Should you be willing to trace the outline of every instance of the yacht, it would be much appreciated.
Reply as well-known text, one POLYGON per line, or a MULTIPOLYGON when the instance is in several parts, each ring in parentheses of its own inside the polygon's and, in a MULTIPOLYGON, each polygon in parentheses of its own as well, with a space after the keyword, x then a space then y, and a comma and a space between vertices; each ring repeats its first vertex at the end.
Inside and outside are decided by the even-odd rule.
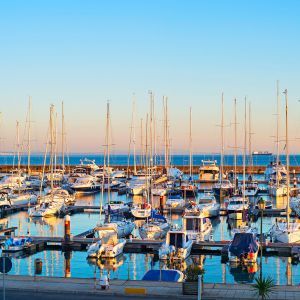
POLYGON ((196 206, 203 214, 206 217, 215 217, 219 216, 220 212, 220 204, 218 203, 217 202, 215 197, 213 193, 207 192, 202 195, 201 194, 199 198, 199 202, 196 206))
POLYGON ((271 162, 268 164, 264 173, 265 180, 269 182, 271 181, 275 182, 277 181, 279 182, 286 181, 287 173, 287 171, 284 165, 279 161, 278 162, 271 162))
POLYGON ((245 186, 245 190, 241 189, 242 194, 246 197, 254 197, 258 194, 259 190, 258 183, 255 181, 252 181, 248 182, 245 186))
POLYGON ((273 183, 271 183, 268 188, 269 194, 270 196, 277 197, 282 197, 287 195, 287 191, 288 189, 286 184, 282 183, 277 183, 279 184, 273 183))
POLYGON ((134 217, 138 219, 144 219, 150 217, 151 213, 152 206, 149 203, 145 202, 143 203, 133 204, 132 208, 131 209, 131 213, 133 216, 134 217))
POLYGON ((94 229, 94 233, 96 238, 102 238, 102 236, 106 235, 112 232, 116 232, 119 239, 120 238, 124 238, 130 235, 132 232, 134 228, 134 223, 130 221, 124 220, 120 220, 122 221, 115 221, 107 222, 98 226, 94 229))
POLYGON ((159 260, 181 261, 185 260, 190 255, 193 243, 193 240, 189 239, 187 232, 182 230, 170 230, 167 234, 166 241, 159 249, 159 260))
POLYGON ((146 189, 146 181, 142 180, 131 180, 130 184, 129 182, 128 185, 128 191, 129 195, 135 196, 136 195, 143 195, 146 189))
POLYGON ((227 207, 227 214, 229 218, 236 219, 243 219, 243 217, 247 212, 249 208, 249 204, 248 199, 238 195, 235 195, 229 199, 227 207))
POLYGON ((163 239, 165 238, 167 233, 170 228, 170 226, 166 219, 162 216, 157 214, 153 211, 152 210, 151 219, 147 219, 147 220, 139 229, 139 233, 141 238, 144 239, 156 240, 163 239))
POLYGON ((209 219, 205 217, 203 213, 199 209, 195 208, 191 208, 193 209, 185 209, 185 211, 183 215, 183 229, 187 232, 189 239, 193 240, 194 241, 200 241, 209 240, 212 229, 212 225, 209 219))
POLYGON ((100 191, 101 185, 100 183, 96 181, 95 177, 94 177, 90 175, 84 175, 86 176, 77 177, 76 181, 72 184, 70 186, 75 192, 80 193, 94 193, 100 191))
POLYGON ((37 195, 33 193, 25 188, 13 188, 8 194, 8 198, 11 204, 11 205, 15 206, 16 205, 32 204, 36 204, 37 200, 37 195))
POLYGON ((168 197, 167 198, 165 207, 168 209, 172 209, 183 208, 185 207, 185 201, 183 197, 183 193, 181 191, 177 190, 173 190, 168 193, 168 197))
POLYGON ((202 182, 215 182, 219 180, 219 172, 220 172, 219 168, 216 164, 216 161, 210 160, 202 160, 202 165, 199 169, 199 180, 202 182))
POLYGON ((123 253, 123 250, 126 243, 126 239, 123 238, 119 239, 116 233, 108 235, 104 236, 103 236, 101 240, 101 244, 96 244, 101 246, 98 249, 92 245, 89 247, 88 252, 89 257, 93 257, 92 255, 93 252, 97 258, 106 258, 104 259, 114 258, 118 256, 123 253), (93 248, 94 252, 92 250, 93 248))
POLYGON ((111 214, 123 214, 129 212, 130 209, 129 204, 122 200, 111 200, 110 203, 105 205, 104 207, 104 211, 106 215, 111 214))
POLYGON ((213 191, 217 198, 221 198, 231 196, 233 195, 235 188, 235 186, 228 180, 223 180, 217 183, 213 186, 213 191))
POLYGON ((293 223, 292 221, 287 222, 287 220, 282 218, 283 219, 278 219, 276 218, 275 224, 271 227, 270 232, 270 236, 276 241, 283 243, 295 243, 300 241, 300 224, 296 219, 293 223))
POLYGON ((22 175, 14 174, 10 174, 5 176, 0 180, 0 190, 2 189, 9 188, 13 188, 18 187, 24 184, 26 177, 22 175))

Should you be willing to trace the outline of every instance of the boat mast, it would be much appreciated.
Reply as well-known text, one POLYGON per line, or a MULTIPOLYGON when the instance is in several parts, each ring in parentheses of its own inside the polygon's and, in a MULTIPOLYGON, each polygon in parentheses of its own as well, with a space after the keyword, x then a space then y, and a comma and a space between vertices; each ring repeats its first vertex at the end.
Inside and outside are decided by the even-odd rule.
POLYGON ((190 109, 189 114, 190 112, 189 121, 189 170, 190 180, 192 180, 192 170, 193 166, 192 153, 192 109, 190 106, 190 109))
POLYGON ((164 115, 165 123, 164 129, 165 147, 165 168, 168 175, 169 161, 169 145, 168 128, 168 99, 165 95, 163 99, 164 103, 164 111, 165 117, 164 115))
POLYGON ((220 166, 220 184, 221 182, 220 188, 222 187, 223 177, 223 165, 224 147, 224 135, 223 131, 224 129, 224 95, 222 92, 221 105, 221 149, 220 166))
POLYGON ((54 115, 54 106, 53 103, 50 107, 50 166, 51 180, 50 179, 51 186, 51 194, 53 194, 53 186, 54 188, 53 181, 53 170, 54 172, 53 166, 54 160, 53 162, 54 148, 54 119, 53 121, 54 115))
MULTIPOLYGON (((130 159, 131 149, 131 144, 133 141, 133 128, 134 112, 134 99, 133 97, 132 104, 132 111, 131 120, 130 129, 129 144, 128 149, 127 166, 127 178, 129 178, 130 159)), ((134 158, 134 166, 135 164, 135 156, 134 158)), ((134 174, 136 173, 134 170, 134 174)), ((134 150, 135 152, 135 149, 134 150)))
POLYGON ((140 122, 140 134, 141 132, 140 138, 141 142, 140 147, 140 164, 141 168, 143 167, 144 163, 144 156, 143 141, 143 120, 141 117, 140 122))
POLYGON ((19 121, 16 122, 17 139, 17 149, 18 169, 17 167, 18 172, 18 176, 19 178, 18 183, 19 191, 18 191, 20 195, 20 178, 21 174, 20 165, 20 142, 19 125, 19 121))
POLYGON ((243 156, 243 200, 245 200, 245 191, 246 173, 246 155, 247 137, 247 100, 245 96, 244 113, 244 139, 243 156))
POLYGON ((279 145, 279 135, 280 127, 279 129, 280 113, 280 104, 279 87, 279 82, 277 79, 277 115, 276 113, 277 119, 276 136, 276 166, 276 186, 278 190, 279 184, 279 164, 279 150, 280 152, 279 145))
POLYGON ((27 145, 28 154, 27 161, 27 166, 28 176, 30 176, 31 170, 30 171, 31 155, 31 98, 29 95, 28 112, 28 133, 27 140, 28 138, 27 145))
POLYGON ((289 204, 290 198, 290 182, 289 163, 289 146, 288 127, 288 91, 287 88, 284 92, 285 96, 285 112, 286 116, 285 125, 286 144, 286 160, 287 178, 287 204, 286 208, 287 220, 287 230, 289 230, 289 226, 290 216, 289 218, 290 208, 289 204))
POLYGON ((249 162, 250 168, 249 172, 251 176, 253 165, 252 148, 252 140, 251 135, 252 137, 251 122, 251 102, 249 102, 249 106, 248 111, 249 109, 248 116, 249 131, 248 133, 249 137, 248 135, 249 141, 248 139, 248 144, 249 150, 248 148, 249 158, 249 162))
POLYGON ((61 123, 62 129, 62 138, 61 142, 62 146, 62 166, 64 172, 65 169, 65 151, 64 147, 65 137, 65 132, 64 115, 64 103, 62 100, 62 125, 61 123))
MULTIPOLYGON (((110 141, 109 137, 110 123, 110 105, 108 100, 107 103, 107 109, 106 126, 106 146, 107 164, 107 168, 108 186, 108 203, 110 206, 110 169, 109 171, 110 163, 110 141)), ((110 221, 110 214, 109 216, 109 223, 110 221)))
POLYGON ((234 102, 234 182, 235 192, 236 192, 238 187, 237 186, 237 181, 236 183, 237 175, 237 111, 236 107, 237 105, 237 101, 235 97, 234 102))
POLYGON ((135 99, 133 99, 133 121, 132 125, 133 133, 133 156, 134 170, 134 174, 138 173, 137 172, 136 165, 136 138, 135 125, 136 109, 135 103, 135 99))

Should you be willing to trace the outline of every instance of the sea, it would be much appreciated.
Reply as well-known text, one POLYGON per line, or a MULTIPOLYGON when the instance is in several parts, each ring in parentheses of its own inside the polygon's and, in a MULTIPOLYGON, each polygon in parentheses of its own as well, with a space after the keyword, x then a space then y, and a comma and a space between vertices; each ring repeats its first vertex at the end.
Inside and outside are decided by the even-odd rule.
MULTIPOLYGON (((65 155, 65 164, 74 165, 80 164, 80 161, 84 159, 93 160, 99 165, 103 165, 104 158, 103 154, 92 154, 76 153, 76 154, 65 155)), ((275 155, 254 155, 252 156, 246 155, 246 164, 250 164, 251 159, 254 166, 265 166, 272 161, 276 160, 275 155)), ((133 165, 134 161, 133 155, 121 154, 112 154, 110 157, 110 165, 122 166, 133 165)), ((220 154, 195 154, 193 157, 193 166, 200 166, 203 160, 215 160, 218 165, 221 159, 220 154)), ((171 164, 175 166, 189 166, 189 155, 185 154, 177 154, 171 156, 170 159, 171 164)), ((17 165, 18 161, 17 156, 12 154, 5 154, 0 155, 0 165, 17 165)), ((44 154, 32 154, 30 160, 31 165, 41 165, 49 163, 49 155, 45 158, 44 154)), ((291 166, 300 166, 300 154, 291 154, 289 158, 291 166)), ((234 155, 224 155, 224 165, 234 165, 234 155)), ((154 155, 154 163, 157 165, 164 165, 164 155, 154 155)), ((27 155, 20 155, 20 161, 21 165, 27 165, 27 155)), ((237 155, 237 166, 243 166, 243 155, 237 155)), ((144 159, 141 155, 136 155, 136 164, 143 164, 144 159)), ((286 162, 286 155, 280 155, 280 160, 284 165, 286 162)), ((56 160, 57 164, 61 164, 62 160, 62 156, 58 155, 56 160)))

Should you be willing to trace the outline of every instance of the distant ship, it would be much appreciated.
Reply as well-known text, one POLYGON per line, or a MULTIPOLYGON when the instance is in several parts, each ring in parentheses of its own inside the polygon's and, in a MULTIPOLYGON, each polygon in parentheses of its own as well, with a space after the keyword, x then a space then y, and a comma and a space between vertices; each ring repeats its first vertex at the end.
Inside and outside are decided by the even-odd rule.
POLYGON ((273 153, 266 151, 254 151, 253 150, 252 155, 256 155, 271 156, 272 154, 273 153))

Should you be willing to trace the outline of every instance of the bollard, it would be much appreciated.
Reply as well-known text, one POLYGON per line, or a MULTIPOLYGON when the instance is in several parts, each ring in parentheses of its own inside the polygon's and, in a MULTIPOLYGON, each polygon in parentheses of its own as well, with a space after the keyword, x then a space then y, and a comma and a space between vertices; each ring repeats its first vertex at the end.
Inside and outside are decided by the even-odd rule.
POLYGON ((70 241, 70 216, 68 215, 66 215, 65 220, 65 231, 64 235, 65 243, 69 243, 70 241))
POLYGON ((34 260, 35 271, 34 272, 35 275, 39 275, 42 274, 42 264, 43 266, 42 261, 40 258, 38 258, 34 260))
POLYGON ((64 254, 65 262, 65 278, 70 278, 71 276, 71 252, 67 251, 69 252, 65 252, 64 254))
POLYGON ((198 295, 197 300, 201 300, 202 298, 202 275, 198 275, 198 295))

